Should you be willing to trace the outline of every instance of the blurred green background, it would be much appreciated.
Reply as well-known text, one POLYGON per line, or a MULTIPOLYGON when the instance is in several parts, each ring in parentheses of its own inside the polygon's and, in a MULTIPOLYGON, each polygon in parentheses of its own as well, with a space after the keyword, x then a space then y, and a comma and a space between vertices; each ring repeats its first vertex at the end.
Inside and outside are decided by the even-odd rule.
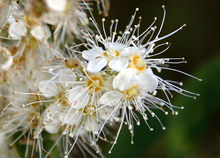
POLYGON ((165 72, 162 73, 163 77, 185 82, 183 88, 200 94, 202 95, 195 100, 178 95, 172 100, 174 105, 184 106, 185 110, 179 110, 179 116, 170 115, 166 116, 162 115, 159 117, 167 128, 164 132, 157 121, 151 120, 150 125, 156 129, 152 132, 143 124, 135 129, 134 144, 130 145, 130 135, 126 127, 123 129, 119 139, 112 152, 113 154, 106 156, 110 158, 220 158, 220 69, 220 49, 219 45, 220 39, 220 2, 216 0, 209 1, 205 0, 169 0, 165 1, 159 0, 111 0, 111 7, 108 19, 119 19, 119 30, 123 30, 137 6, 140 10, 137 15, 143 17, 142 24, 142 29, 147 28, 151 23, 155 16, 158 18, 157 25, 159 25, 163 15, 163 11, 161 5, 165 4, 167 13, 165 24, 161 34, 164 35, 176 29, 184 23, 188 26, 173 36, 165 40, 172 43, 169 50, 159 57, 185 57, 188 63, 175 66, 177 68, 203 79, 202 83, 186 76, 177 73, 165 72))

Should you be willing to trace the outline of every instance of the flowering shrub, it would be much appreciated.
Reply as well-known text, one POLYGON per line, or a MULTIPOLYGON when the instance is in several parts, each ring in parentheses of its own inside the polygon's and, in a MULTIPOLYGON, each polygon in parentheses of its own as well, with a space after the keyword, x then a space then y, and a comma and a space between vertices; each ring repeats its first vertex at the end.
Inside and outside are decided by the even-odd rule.
MULTIPOLYGON (((76 145, 83 152, 87 152, 94 157, 104 157, 99 146, 100 141, 112 144, 109 153, 111 152, 116 143, 123 125, 127 126, 131 134, 133 144, 134 124, 140 125, 141 117, 151 132, 153 129, 148 122, 149 117, 153 117, 159 121, 163 130, 166 130, 156 113, 159 109, 167 116, 169 111, 177 116, 177 109, 184 109, 172 104, 170 100, 173 92, 194 98, 199 95, 180 88, 183 83, 158 77, 163 70, 167 70, 179 72, 199 80, 201 80, 184 72, 168 67, 167 64, 178 64, 185 63, 184 58, 158 58, 157 56, 167 51, 170 45, 165 39, 182 29, 185 24, 169 34, 160 37, 166 14, 165 8, 163 5, 164 15, 158 30, 155 25, 156 17, 148 28, 141 32, 141 16, 136 24, 135 21, 138 8, 133 14, 129 23, 123 32, 117 31, 118 20, 112 20, 109 28, 105 28, 105 18, 103 18, 101 28, 92 15, 92 1, 76 0, 14 0, 8 1, 0 0, 1 21, 0 26, 1 30, 0 41, 0 73, 1 107, 2 111, 0 124, 2 136, 11 137, 19 133, 18 137, 12 141, 11 146, 18 141, 26 145, 25 157, 34 156, 35 152, 39 152, 39 157, 48 157, 56 145, 59 147, 60 155, 66 158, 70 156, 72 150, 76 145), (54 144, 47 152, 44 148, 44 140, 43 131, 54 137, 54 144), (156 94, 161 91, 167 99, 162 99, 156 94), (116 134, 111 130, 116 128, 116 134), (75 40, 82 41, 75 44, 75 40)), ((98 4, 99 13, 107 15, 109 8, 109 0, 100 0, 98 4)))

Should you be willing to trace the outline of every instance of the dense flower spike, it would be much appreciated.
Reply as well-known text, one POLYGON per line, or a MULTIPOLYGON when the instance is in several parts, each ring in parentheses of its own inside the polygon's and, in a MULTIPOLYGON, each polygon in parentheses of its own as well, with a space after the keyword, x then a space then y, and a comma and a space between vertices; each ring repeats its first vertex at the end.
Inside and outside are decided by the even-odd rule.
MULTIPOLYGON (((105 26, 105 18, 102 19, 101 28, 93 17, 91 10, 93 0, 73 0, 0 0, 0 11, 1 15, 0 22, 0 92, 1 111, 0 120, 0 138, 10 137, 14 140, 10 144, 21 143, 26 145, 25 157, 35 157, 35 151, 39 152, 39 157, 48 157, 55 147, 59 147, 62 156, 66 158, 70 156, 76 144, 85 157, 85 151, 93 157, 104 157, 99 146, 99 141, 111 143, 110 154, 118 139, 121 129, 125 123, 130 131, 133 144, 134 124, 140 125, 140 116, 152 132, 153 128, 147 123, 150 117, 156 118, 164 131, 165 128, 156 113, 160 110, 167 116, 169 109, 173 114, 178 115, 177 109, 183 109, 183 107, 174 106, 170 100, 173 91, 189 97, 196 98, 197 94, 188 91, 181 88, 182 82, 161 79, 159 75, 164 70, 179 72, 199 80, 201 80, 184 72, 167 67, 168 64, 178 64, 185 63, 184 58, 155 58, 165 52, 170 46, 168 42, 163 41, 183 28, 185 24, 176 30, 165 36, 160 36, 167 13, 163 5, 164 14, 160 28, 155 27, 156 17, 151 25, 142 32, 140 31, 141 19, 135 24, 136 15, 139 9, 137 9, 123 32, 117 30, 119 20, 112 20, 109 30, 105 26), (49 149, 45 149, 45 133, 55 142, 49 149), (161 92, 165 95, 165 99, 159 98, 157 92, 161 92), (94 25, 95 31, 88 27, 90 22, 94 25), (82 43, 77 44, 73 43, 76 38, 82 43), (88 18, 86 11, 91 14, 93 18, 88 18), (117 133, 112 133, 112 129, 117 129, 117 133), (165 48, 159 52, 158 48, 165 48)), ((99 13, 107 17, 110 4, 109 0, 96 0, 99 13)))

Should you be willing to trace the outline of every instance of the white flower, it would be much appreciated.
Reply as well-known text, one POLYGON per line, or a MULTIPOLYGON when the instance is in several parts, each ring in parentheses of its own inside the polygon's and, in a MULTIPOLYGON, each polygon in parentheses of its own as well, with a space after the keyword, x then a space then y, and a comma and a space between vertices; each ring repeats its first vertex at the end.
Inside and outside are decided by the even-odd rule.
POLYGON ((99 103, 103 105, 110 106, 108 107, 116 106, 120 103, 121 99, 123 96, 120 92, 116 91, 109 91, 105 93, 104 93, 101 98, 100 97, 99 103))
POLYGON ((59 90, 56 84, 53 82, 49 80, 45 81, 41 81, 39 84, 39 89, 42 94, 47 98, 48 98, 58 95, 59 91, 59 90))
POLYGON ((21 21, 17 21, 19 22, 14 22, 10 24, 9 31, 9 36, 14 39, 21 39, 21 37, 25 36, 27 32, 27 30, 25 24, 21 21))
POLYGON ((62 124, 71 126, 80 123, 81 117, 82 117, 78 111, 77 113, 77 110, 73 108, 62 108, 59 113, 59 120, 60 120, 62 124))
POLYGON ((64 12, 66 8, 67 4, 67 0, 46 0, 46 2, 49 8, 57 12, 64 12))
POLYGON ((73 108, 78 109, 82 108, 88 104, 89 100, 89 93, 86 89, 81 86, 77 86, 75 87, 69 91, 67 93, 67 98, 69 102, 73 108))
POLYGON ((108 65, 109 67, 115 71, 120 71, 128 67, 129 61, 125 58, 127 54, 123 54, 123 49, 127 49, 126 48, 124 45, 116 43, 107 43, 106 48, 106 50, 103 50, 102 48, 95 46, 92 48, 88 50, 83 51, 82 53, 82 57, 88 61, 89 61, 88 63, 87 70, 92 73, 96 73, 100 71, 106 66, 108 65))
POLYGON ((84 10, 88 7, 88 6, 87 2, 83 2, 76 0, 72 1, 62 0, 46 0, 47 5, 50 10, 46 13, 42 15, 42 21, 47 24, 54 25, 56 29, 55 29, 54 33, 55 41, 64 41, 65 39, 65 33, 68 34, 67 38, 72 37, 71 34, 73 33, 77 36, 81 38, 81 29, 87 26, 89 23, 87 16, 87 15, 84 10))
POLYGON ((59 75, 58 79, 61 85, 66 88, 71 88, 74 84, 77 77, 75 73, 70 69, 68 68, 64 68, 66 69, 63 69, 58 72, 59 74, 59 75))
POLYGON ((138 79, 136 73, 133 69, 129 68, 127 69, 126 69, 122 71, 114 78, 113 82, 113 86, 114 88, 119 90, 122 91, 127 89, 133 85, 139 84, 138 83, 138 79))
POLYGON ((47 40, 51 35, 49 28, 45 25, 46 26, 39 25, 37 26, 35 26, 31 31, 32 36, 33 36, 38 40, 40 41, 44 39, 45 40, 47 40))
POLYGON ((59 110, 57 105, 55 104, 51 104, 45 111, 43 122, 45 130, 50 133, 53 134, 57 133, 59 130, 59 126, 60 122, 59 118, 58 114, 59 116, 59 110))
POLYGON ((96 73, 100 71, 107 65, 107 61, 103 58, 96 58, 96 59, 89 61, 87 68, 88 71, 92 73, 96 73))
POLYGON ((153 73, 151 69, 152 68, 148 68, 143 72, 138 74, 138 78, 140 87, 141 87, 148 92, 152 92, 157 89, 159 81, 158 80, 154 74, 153 73))

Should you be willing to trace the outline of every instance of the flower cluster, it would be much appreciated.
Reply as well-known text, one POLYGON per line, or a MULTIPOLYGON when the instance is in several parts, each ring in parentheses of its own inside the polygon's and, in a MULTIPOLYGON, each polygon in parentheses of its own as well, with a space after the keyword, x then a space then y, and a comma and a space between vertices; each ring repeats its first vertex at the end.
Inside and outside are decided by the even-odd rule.
MULTIPOLYGON (((11 145, 18 141, 27 144, 25 157, 33 156, 36 149, 41 157, 48 157, 53 150, 55 146, 62 147, 60 151, 62 156, 67 158, 76 145, 82 152, 86 151, 93 157, 104 157, 99 146, 99 141, 111 143, 110 154, 118 138, 124 124, 129 128, 133 144, 134 124, 140 125, 141 116, 150 131, 154 130, 148 123, 148 118, 153 117, 159 121, 163 130, 166 129, 155 112, 159 110, 167 116, 169 109, 173 114, 178 115, 177 109, 183 109, 183 107, 174 106, 170 101, 173 91, 189 97, 196 98, 197 94, 188 91, 181 88, 182 82, 163 79, 157 75, 163 70, 169 70, 179 72, 199 80, 201 80, 184 72, 167 67, 168 64, 176 64, 185 63, 184 58, 156 58, 169 48, 170 44, 162 41, 180 30, 185 26, 185 24, 169 34, 160 37, 166 14, 165 8, 163 5, 164 14, 161 25, 158 30, 155 24, 156 17, 151 25, 141 33, 140 29, 142 17, 135 23, 137 9, 123 32, 117 31, 118 20, 112 20, 109 30, 105 26, 105 18, 102 19, 101 28, 91 14, 92 1, 76 0, 14 0, 8 1, 0 0, 0 10, 1 14, 0 23, 0 84, 1 118, 0 122, 2 135, 11 136, 19 134, 11 145), (44 148, 44 133, 50 134, 56 142, 47 152, 44 148), (162 92, 165 96, 165 100, 158 97, 157 92, 162 92), (112 129, 117 129, 117 133, 112 133, 112 129), (88 19, 87 12, 93 17, 88 19), (94 29, 89 28, 89 24, 93 25, 94 29), (75 40, 82 41, 75 45, 75 40)), ((97 2, 99 13, 107 15, 109 8, 109 0, 101 0, 97 2)))

